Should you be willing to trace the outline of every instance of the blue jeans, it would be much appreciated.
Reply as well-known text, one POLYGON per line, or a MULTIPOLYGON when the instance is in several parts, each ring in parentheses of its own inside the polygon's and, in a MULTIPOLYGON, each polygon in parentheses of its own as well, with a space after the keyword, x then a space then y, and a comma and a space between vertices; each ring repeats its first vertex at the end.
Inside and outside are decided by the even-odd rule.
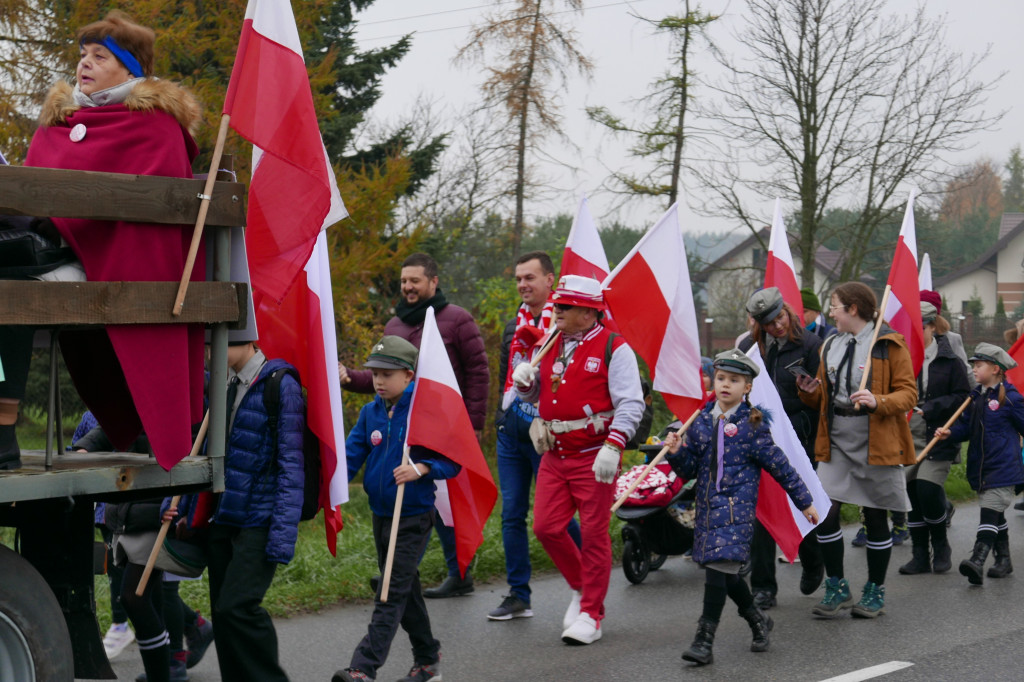
MULTIPOLYGON (((530 559, 529 540, 526 520, 530 507, 530 490, 540 465, 541 455, 537 454, 529 436, 529 428, 533 418, 523 411, 523 406, 517 399, 510 407, 501 423, 497 427, 497 459, 500 491, 502 499, 502 538, 504 547, 508 585, 512 595, 529 605, 531 592, 529 584, 532 569, 530 559)), ((580 528, 577 520, 571 519, 567 530, 577 546, 581 544, 580 528)))

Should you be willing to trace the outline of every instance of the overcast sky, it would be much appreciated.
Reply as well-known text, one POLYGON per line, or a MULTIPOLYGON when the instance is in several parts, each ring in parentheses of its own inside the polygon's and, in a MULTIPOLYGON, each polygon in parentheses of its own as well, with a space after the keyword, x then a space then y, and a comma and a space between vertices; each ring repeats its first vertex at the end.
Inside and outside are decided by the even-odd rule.
MULTIPOLYGON (((649 82, 665 69, 669 44, 666 37, 653 36, 649 26, 630 15, 658 18, 683 12, 683 3, 669 0, 585 0, 583 15, 562 15, 577 27, 579 44, 595 65, 592 80, 574 79, 562 98, 565 130, 580 151, 552 144, 548 148, 553 156, 580 170, 573 172, 551 166, 544 169, 558 191, 552 199, 527 204, 527 214, 574 213, 579 193, 587 193, 599 224, 618 217, 632 226, 647 228, 663 209, 651 203, 635 203, 619 214, 612 213, 613 198, 598 192, 609 168, 624 163, 623 146, 586 119, 584 107, 603 104, 616 113, 629 114, 628 100, 643 95, 649 82)), ((360 27, 357 36, 362 49, 386 45, 405 33, 415 32, 411 52, 383 80, 383 96, 371 115, 382 121, 396 120, 423 95, 454 113, 479 100, 478 86, 482 78, 478 67, 455 67, 450 60, 465 41, 471 24, 480 22, 489 4, 483 0, 379 0, 358 17, 360 27)), ((1001 167, 1011 147, 1024 139, 1024 89, 1021 85, 1020 35, 1024 20, 1024 2, 1013 0, 927 0, 923 3, 928 14, 947 17, 949 49, 972 54, 991 46, 991 55, 977 75, 987 81, 1005 70, 1006 76, 989 96, 986 111, 1008 111, 996 131, 978 133, 971 141, 972 148, 954 160, 960 164, 987 155, 1001 167)), ((710 0, 700 8, 724 15, 722 20, 713 24, 712 38, 725 50, 734 42, 730 34, 742 24, 743 0, 710 0)), ((735 227, 732 222, 709 219, 685 210, 683 221, 686 231, 727 230, 735 227)), ((910 14, 919 4, 908 0, 889 0, 890 11, 910 14)), ((696 70, 714 74, 711 57, 698 54, 696 70)), ((765 201, 761 209, 765 222, 770 222, 772 203, 765 201)))

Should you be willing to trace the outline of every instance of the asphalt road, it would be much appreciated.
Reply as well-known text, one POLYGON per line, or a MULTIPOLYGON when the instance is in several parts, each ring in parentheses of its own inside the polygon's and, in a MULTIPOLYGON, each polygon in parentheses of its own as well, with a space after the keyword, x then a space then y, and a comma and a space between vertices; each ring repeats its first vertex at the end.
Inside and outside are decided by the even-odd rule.
MULTIPOLYGON (((687 560, 675 556, 638 586, 629 584, 618 564, 613 569, 601 641, 586 647, 568 647, 560 641, 561 619, 570 594, 561 577, 548 575, 533 582, 533 618, 501 622, 487 621, 485 613, 498 605, 504 593, 504 583, 478 585, 475 593, 466 597, 428 602, 435 633, 442 643, 443 672, 446 682, 534 680, 561 681, 793 680, 818 682, 837 677, 844 682, 879 678, 864 669, 893 670, 880 678, 886 681, 1017 680, 1024 678, 1024 523, 1024 514, 1009 509, 1011 552, 1017 552, 1018 572, 1003 580, 986 580, 983 587, 970 587, 955 568, 972 548, 978 516, 977 504, 960 504, 951 535, 954 569, 945 575, 900 576, 895 569, 910 558, 910 544, 894 548, 886 590, 886 614, 874 621, 844 617, 831 621, 815 620, 809 611, 822 595, 802 596, 797 589, 800 566, 778 565, 779 605, 769 612, 775 622, 769 653, 749 653, 750 629, 728 604, 714 645, 715 664, 700 669, 679 659, 692 638, 702 601, 704 572, 687 560)), ((345 667, 368 622, 373 604, 339 606, 317 614, 276 621, 282 661, 293 682, 328 681, 336 669, 345 667)), ((407 637, 400 631, 379 680, 395 680, 404 675, 412 662, 407 637)), ((849 547, 856 528, 846 527, 846 573, 857 596, 866 577, 865 550, 849 547)), ((133 679, 142 666, 134 644, 113 663, 119 679, 133 679)), ((213 647, 191 676, 195 682, 220 681, 213 647)))

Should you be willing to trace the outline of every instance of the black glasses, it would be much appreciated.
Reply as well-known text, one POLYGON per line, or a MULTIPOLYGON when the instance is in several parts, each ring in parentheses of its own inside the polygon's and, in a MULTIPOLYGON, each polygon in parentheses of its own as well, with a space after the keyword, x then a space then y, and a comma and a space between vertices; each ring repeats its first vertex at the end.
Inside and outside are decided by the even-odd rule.
POLYGON ((576 307, 576 306, 569 304, 554 303, 553 306, 555 310, 561 311, 565 311, 570 310, 576 307))

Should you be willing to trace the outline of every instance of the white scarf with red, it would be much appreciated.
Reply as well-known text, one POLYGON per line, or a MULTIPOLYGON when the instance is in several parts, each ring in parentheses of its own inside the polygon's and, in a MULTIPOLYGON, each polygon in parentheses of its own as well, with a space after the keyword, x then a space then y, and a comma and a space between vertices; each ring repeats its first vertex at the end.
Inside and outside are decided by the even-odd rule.
POLYGON ((502 409, 508 409, 515 396, 512 378, 512 372, 515 366, 530 359, 531 351, 544 336, 550 325, 553 313, 553 303, 549 300, 545 304, 537 322, 524 302, 518 309, 516 323, 516 330, 510 345, 508 366, 506 370, 506 377, 502 402, 502 409))

